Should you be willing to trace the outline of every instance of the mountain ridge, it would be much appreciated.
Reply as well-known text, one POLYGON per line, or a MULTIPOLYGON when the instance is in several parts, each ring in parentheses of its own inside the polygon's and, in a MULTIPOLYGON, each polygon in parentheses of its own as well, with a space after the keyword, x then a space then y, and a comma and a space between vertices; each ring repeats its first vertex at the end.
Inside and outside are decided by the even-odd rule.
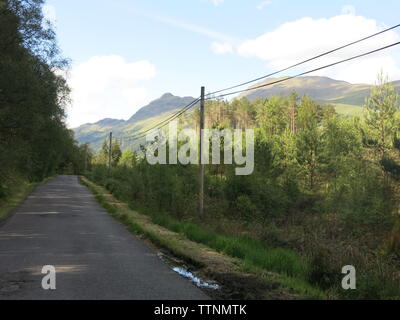
POLYGON ((154 100, 147 105, 141 108, 127 120, 116 119, 108 118, 102 119, 94 123, 87 123, 73 129, 75 136, 79 143, 90 143, 94 149, 99 149, 103 140, 106 139, 111 130, 116 138, 123 135, 131 135, 149 126, 157 123, 188 104, 195 100, 194 98, 189 96, 183 97, 176 96, 171 93, 165 93, 159 98, 154 100))
MULTIPOLYGON (((319 103, 334 105, 338 113, 347 114, 358 114, 373 85, 363 84, 354 84, 341 80, 337 80, 326 77, 310 76, 295 78, 279 83, 252 91, 246 92, 238 96, 238 98, 246 98, 252 101, 258 98, 268 98, 274 96, 286 96, 295 91, 299 96, 308 95, 319 103)), ((102 119, 95 123, 88 123, 73 129, 76 139, 81 143, 91 142, 93 149, 98 149, 111 130, 116 138, 120 136, 132 135, 161 121, 196 99, 192 97, 182 97, 176 96, 171 93, 165 93, 160 98, 156 99, 140 109, 127 120, 116 119, 108 118, 102 119)), ((285 78, 268 78, 253 85, 252 88, 279 80, 285 78)), ((400 80, 391 83, 400 93, 400 80)))
POLYGON ((183 97, 175 96, 170 93, 165 93, 159 98, 151 102, 147 105, 138 110, 128 121, 129 122, 140 121, 148 118, 151 116, 156 116, 162 112, 166 112, 181 108, 191 103, 195 99, 192 97, 187 97, 189 96, 183 97))
MULTIPOLYGON (((336 80, 328 77, 310 76, 290 79, 284 82, 277 83, 266 87, 243 93, 238 97, 245 97, 251 101, 260 98, 264 99, 279 95, 289 95, 294 89, 299 96, 302 96, 306 94, 320 103, 342 104, 343 105, 362 106, 373 85, 365 84, 354 84, 341 80, 336 80)), ((249 88, 253 88, 284 79, 284 78, 269 78, 259 82, 249 88)), ((393 81, 392 84, 400 93, 400 81, 393 81)))

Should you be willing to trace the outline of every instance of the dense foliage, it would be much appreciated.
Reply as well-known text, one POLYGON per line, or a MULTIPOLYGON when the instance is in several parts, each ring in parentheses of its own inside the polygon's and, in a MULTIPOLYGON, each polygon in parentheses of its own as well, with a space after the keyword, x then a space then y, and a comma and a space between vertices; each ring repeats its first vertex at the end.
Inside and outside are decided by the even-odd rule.
MULTIPOLYGON (((198 165, 150 165, 130 149, 121 154, 113 149, 113 162, 111 172, 107 167, 107 143, 96 158, 93 170, 88 174, 91 179, 105 186, 120 199, 182 221, 194 222, 213 231, 235 236, 247 236, 264 242, 266 246, 282 247, 299 252, 309 264, 307 281, 336 294, 351 295, 340 290, 341 267, 348 264, 356 266, 363 288, 350 296, 364 299, 400 296, 398 265, 399 259, 398 211, 399 201, 398 194, 400 167, 398 163, 400 157, 397 138, 399 105, 398 96, 385 78, 380 77, 377 86, 373 88, 365 106, 364 118, 338 116, 332 106, 318 104, 307 96, 299 97, 294 93, 288 97, 279 97, 251 102, 243 98, 231 101, 211 101, 207 103, 206 128, 254 128, 256 132, 255 153, 255 172, 249 176, 237 176, 232 165, 208 165, 206 172, 206 185, 205 216, 198 217, 198 165)), ((181 127, 194 126, 198 121, 198 113, 181 119, 181 127)))
POLYGON ((66 128, 64 121, 65 115, 64 109, 68 101, 69 89, 64 78, 60 74, 68 68, 68 62, 62 58, 56 42, 55 35, 50 22, 44 19, 42 11, 43 0, 0 0, 0 198, 6 196, 11 186, 22 180, 38 181, 58 172, 76 172, 83 166, 82 155, 83 147, 79 148, 75 143, 72 132, 66 128))

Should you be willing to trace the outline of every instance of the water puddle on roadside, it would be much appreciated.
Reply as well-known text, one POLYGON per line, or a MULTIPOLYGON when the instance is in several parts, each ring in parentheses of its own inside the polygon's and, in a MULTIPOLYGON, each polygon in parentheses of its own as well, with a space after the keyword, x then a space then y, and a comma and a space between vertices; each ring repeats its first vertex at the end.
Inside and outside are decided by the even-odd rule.
POLYGON ((198 277, 196 275, 189 271, 187 267, 180 261, 176 259, 175 259, 160 252, 157 254, 159 258, 169 266, 170 266, 173 271, 188 279, 192 282, 198 287, 210 289, 215 290, 219 290, 220 286, 216 283, 213 281, 205 281, 198 277))

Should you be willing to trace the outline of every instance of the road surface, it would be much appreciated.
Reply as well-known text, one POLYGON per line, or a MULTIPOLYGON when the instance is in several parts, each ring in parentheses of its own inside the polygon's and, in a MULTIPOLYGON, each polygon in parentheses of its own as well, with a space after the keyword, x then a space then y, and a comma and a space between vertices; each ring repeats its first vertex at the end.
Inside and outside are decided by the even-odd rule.
POLYGON ((0 300, 9 299, 65 299, 69 300, 82 299, 96 300, 101 299, 167 300, 182 299, 208 299, 206 295, 189 281, 174 272, 137 238, 128 232, 124 227, 105 212, 87 188, 79 183, 76 176, 60 176, 38 187, 24 202, 5 223, 0 224, 0 300), (44 265, 53 265, 56 269, 56 290, 46 290, 42 289, 42 280, 45 274, 40 273, 44 265))

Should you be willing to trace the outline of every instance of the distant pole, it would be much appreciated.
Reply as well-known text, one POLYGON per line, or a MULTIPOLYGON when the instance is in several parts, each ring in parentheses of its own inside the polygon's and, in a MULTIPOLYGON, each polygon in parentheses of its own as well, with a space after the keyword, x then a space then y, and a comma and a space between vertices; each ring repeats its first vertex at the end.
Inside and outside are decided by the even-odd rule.
POLYGON ((110 138, 109 145, 109 172, 111 171, 111 167, 112 153, 112 132, 110 132, 110 136, 109 140, 110 138))
POLYGON ((204 184, 205 166, 202 160, 203 156, 204 147, 203 142, 204 138, 204 134, 205 112, 205 87, 201 87, 201 91, 200 112, 200 150, 199 154, 200 162, 200 181, 199 202, 199 214, 202 215, 204 214, 204 184))

